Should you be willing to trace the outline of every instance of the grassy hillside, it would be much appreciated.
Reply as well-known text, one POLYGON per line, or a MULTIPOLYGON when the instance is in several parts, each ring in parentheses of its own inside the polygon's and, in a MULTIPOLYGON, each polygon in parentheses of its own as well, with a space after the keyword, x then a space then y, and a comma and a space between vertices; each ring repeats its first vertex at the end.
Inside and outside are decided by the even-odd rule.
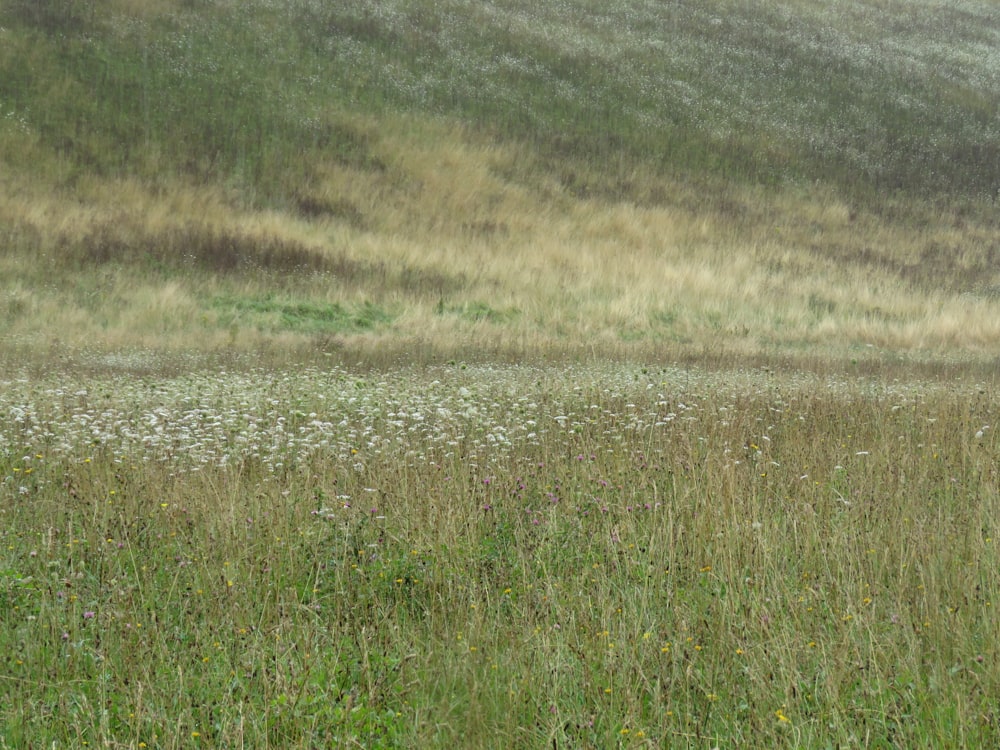
POLYGON ((0 602, 0 748, 13 747, 898 747, 1000 747, 998 431, 1000 5, 962 1, 385 0, 0 0, 0 602))
POLYGON ((0 235, 4 248, 1 333, 5 352, 151 350, 322 352, 413 351, 508 354, 585 351, 644 356, 705 349, 860 356, 870 349, 982 357, 1000 337, 1000 282, 995 204, 999 188, 1000 11, 990 4, 967 2, 708 3, 572 2, 212 2, 208 0, 4 0, 0 5, 0 235))

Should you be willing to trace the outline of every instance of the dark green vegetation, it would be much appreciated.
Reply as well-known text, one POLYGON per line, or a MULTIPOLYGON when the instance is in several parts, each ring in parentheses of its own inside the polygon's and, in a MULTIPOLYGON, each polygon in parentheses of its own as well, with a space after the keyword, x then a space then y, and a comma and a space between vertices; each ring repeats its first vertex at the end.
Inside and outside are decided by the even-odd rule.
MULTIPOLYGON (((532 157, 510 177, 529 180, 536 172, 552 172, 573 193, 656 201, 647 184, 629 184, 635 167, 702 180, 708 176, 773 185, 820 180, 861 198, 884 192, 967 200, 995 199, 1000 188, 996 43, 1000 17, 991 3, 871 3, 615 2, 530 3, 407 0, 328 2, 79 2, 75 0, 6 0, 0 7, 0 102, 9 128, 25 122, 68 184, 79 174, 139 174, 154 181, 169 170, 236 186, 249 201, 289 207, 310 183, 310 154, 319 152, 363 169, 386 170, 377 150, 378 132, 354 125, 356 113, 452 117, 492 137, 530 145, 532 157)), ((304 210, 338 211, 306 200, 298 204, 304 210)))

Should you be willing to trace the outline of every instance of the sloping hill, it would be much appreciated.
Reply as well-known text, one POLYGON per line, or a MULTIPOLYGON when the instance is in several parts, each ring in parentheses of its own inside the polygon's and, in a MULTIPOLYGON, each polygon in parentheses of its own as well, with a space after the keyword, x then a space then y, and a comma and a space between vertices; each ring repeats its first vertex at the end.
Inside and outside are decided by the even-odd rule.
POLYGON ((0 224, 4 245, 4 346, 21 350, 58 336, 60 346, 238 349, 266 345, 283 351, 431 347, 441 352, 531 353, 584 350, 648 356, 712 346, 745 352, 816 351, 838 355, 872 346, 912 352, 990 352, 1000 336, 995 206, 1000 184, 1000 8, 977 2, 675 2, 365 1, 6 0, 0 4, 0 224))

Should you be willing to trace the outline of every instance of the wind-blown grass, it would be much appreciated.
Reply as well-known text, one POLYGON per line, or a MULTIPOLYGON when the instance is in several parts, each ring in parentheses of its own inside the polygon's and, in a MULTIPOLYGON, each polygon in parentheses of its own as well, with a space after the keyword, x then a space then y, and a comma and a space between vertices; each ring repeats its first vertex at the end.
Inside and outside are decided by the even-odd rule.
POLYGON ((996 742, 997 475, 994 390, 970 381, 887 384, 835 376, 615 368, 454 367, 391 372, 216 373, 155 380, 58 378, 4 384, 0 444, 3 552, 0 558, 5 669, 0 736, 8 746, 114 744, 178 747, 191 744, 319 747, 356 743, 368 746, 700 746, 705 743, 814 747, 848 743, 987 746, 996 742))

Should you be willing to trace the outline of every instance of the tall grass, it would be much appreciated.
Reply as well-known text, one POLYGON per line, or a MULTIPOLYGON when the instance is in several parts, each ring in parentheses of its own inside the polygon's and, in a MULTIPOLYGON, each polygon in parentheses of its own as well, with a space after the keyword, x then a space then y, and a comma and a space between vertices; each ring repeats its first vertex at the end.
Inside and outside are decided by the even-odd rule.
POLYGON ((0 574, 5 662, 0 737, 9 746, 285 746, 645 747, 723 745, 823 747, 833 744, 981 747, 996 743, 997 472, 994 393, 991 383, 919 381, 893 385, 839 376, 615 367, 557 368, 454 367, 366 374, 341 370, 207 375, 151 380, 64 377, 4 384, 0 444, 3 501, 0 574))
POLYGON ((716 204, 689 209, 690 187, 669 182, 678 202, 662 208, 579 200, 513 184, 489 170, 518 154, 469 140, 445 147, 418 147, 424 136, 385 135, 381 148, 394 159, 396 175, 372 178, 350 168, 341 171, 351 187, 313 197, 354 207, 358 221, 242 208, 219 188, 177 182, 165 193, 133 180, 82 184, 73 196, 40 189, 6 194, 0 203, 8 227, 2 324, 6 342, 36 341, 14 357, 45 360, 53 343, 59 348, 240 352, 270 348, 354 357, 353 352, 379 349, 441 352, 440 360, 478 357, 497 347, 533 357, 566 350, 664 361, 707 349, 782 357, 823 355, 834 359, 895 356, 991 359, 998 332, 994 230, 984 221, 952 211, 929 214, 923 226, 888 221, 827 194, 820 201, 727 187, 716 204), (161 288, 171 289, 175 306, 157 304, 161 288))

